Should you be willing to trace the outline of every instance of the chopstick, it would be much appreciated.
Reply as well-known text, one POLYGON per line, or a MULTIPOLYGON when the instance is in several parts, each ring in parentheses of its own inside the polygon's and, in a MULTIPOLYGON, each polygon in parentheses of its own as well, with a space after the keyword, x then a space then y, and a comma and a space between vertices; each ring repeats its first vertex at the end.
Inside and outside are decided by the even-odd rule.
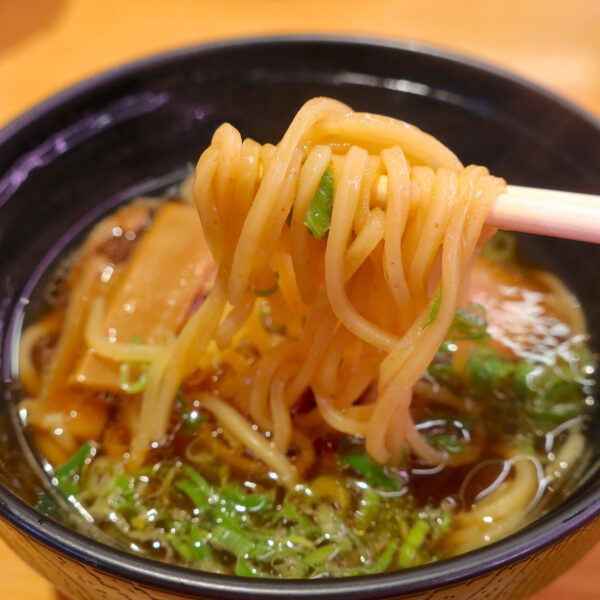
MULTIPOLYGON (((486 225, 508 230, 596 243, 600 243, 600 196, 585 194, 509 185, 506 192, 497 198, 486 217, 486 225)), ((376 194, 376 202, 384 206, 387 192, 387 176, 381 175, 377 183, 376 194)))

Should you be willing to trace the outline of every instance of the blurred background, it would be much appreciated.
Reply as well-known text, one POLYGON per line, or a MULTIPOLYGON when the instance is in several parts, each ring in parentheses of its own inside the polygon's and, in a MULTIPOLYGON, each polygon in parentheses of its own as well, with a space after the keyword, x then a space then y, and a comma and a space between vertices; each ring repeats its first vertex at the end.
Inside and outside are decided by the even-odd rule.
MULTIPOLYGON (((341 0, 0 0, 0 127, 46 97, 84 78, 125 62, 163 51, 212 40, 267 34, 304 33, 330 33, 373 36, 418 41, 457 52, 515 72, 561 94, 600 118, 600 0, 370 0, 366 2, 341 0)), ((15 600, 55 600, 60 596, 0 541, 0 598, 15 600)), ((600 547, 545 591, 536 596, 534 600, 597 600, 600 596, 600 547)))
POLYGON ((334 0, 147 0, 0 0, 0 125, 45 97, 87 76, 146 55, 204 41, 241 36, 295 32, 329 32, 372 35, 421 41, 482 59, 517 72, 568 97, 600 116, 600 2, 596 0, 391 0, 348 1, 334 0))

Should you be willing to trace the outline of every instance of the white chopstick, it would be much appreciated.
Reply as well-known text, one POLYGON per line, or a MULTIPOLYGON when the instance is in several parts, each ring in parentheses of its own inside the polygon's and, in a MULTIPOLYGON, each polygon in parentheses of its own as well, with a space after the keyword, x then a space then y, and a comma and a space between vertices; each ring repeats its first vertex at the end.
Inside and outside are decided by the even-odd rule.
MULTIPOLYGON (((486 225, 508 230, 596 243, 600 243, 600 196, 509 185, 506 192, 497 198, 486 217, 486 225)), ((383 175, 377 180, 376 195, 376 203, 384 206, 387 190, 387 176, 383 175)))
POLYGON ((499 196, 487 215, 486 224, 504 229, 589 242, 600 243, 600 196, 509 185, 506 193, 499 196))

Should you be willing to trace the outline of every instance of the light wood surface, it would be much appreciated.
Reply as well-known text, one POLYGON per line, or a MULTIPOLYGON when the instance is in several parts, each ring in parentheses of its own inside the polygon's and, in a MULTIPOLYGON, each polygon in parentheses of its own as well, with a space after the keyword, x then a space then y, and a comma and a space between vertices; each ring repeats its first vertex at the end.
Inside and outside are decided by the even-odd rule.
MULTIPOLYGON (((308 32, 361 34, 418 40, 460 52, 512 70, 558 92, 600 116, 600 0, 393 0, 219 0, 0 0, 0 126, 49 95, 81 79, 110 67, 157 52, 203 41, 248 35, 308 32)), ((50 586, 0 542, 0 597, 9 600, 58 600, 50 586)), ((537 596, 534 600, 597 600, 600 596, 600 545, 570 571, 537 596)))

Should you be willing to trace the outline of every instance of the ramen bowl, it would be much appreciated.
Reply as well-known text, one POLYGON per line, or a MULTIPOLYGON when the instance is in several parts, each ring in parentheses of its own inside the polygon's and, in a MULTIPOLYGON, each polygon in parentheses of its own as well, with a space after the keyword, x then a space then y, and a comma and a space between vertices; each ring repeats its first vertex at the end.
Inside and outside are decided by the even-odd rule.
MULTIPOLYGON (((359 110, 391 115, 416 124, 453 149, 464 163, 486 164, 492 172, 515 184, 600 194, 600 124, 577 108, 526 81, 469 60, 413 44, 333 37, 291 37, 231 41, 189 48, 121 67, 75 86, 36 107, 0 132, 0 321, 1 325, 0 532, 11 548, 72 600, 135 598, 298 598, 357 599, 401 598, 437 600, 527 598, 570 567, 600 538, 600 481, 596 459, 600 452, 591 430, 588 434, 592 457, 574 492, 551 512, 504 540, 461 556, 399 572, 352 578, 283 581, 217 575, 174 566, 123 551, 95 531, 77 512, 52 494, 43 461, 20 424, 17 403, 21 396, 16 349, 25 313, 36 309, 35 291, 63 252, 73 247, 99 218, 131 197, 168 189, 186 175, 220 123, 229 121, 245 134, 263 143, 279 139, 291 117, 306 99, 320 95, 334 97, 359 110)), ((528 257, 560 276, 579 297, 586 312, 593 345, 597 350, 600 331, 600 280, 597 275, 600 246, 525 236, 521 241, 528 257)))

